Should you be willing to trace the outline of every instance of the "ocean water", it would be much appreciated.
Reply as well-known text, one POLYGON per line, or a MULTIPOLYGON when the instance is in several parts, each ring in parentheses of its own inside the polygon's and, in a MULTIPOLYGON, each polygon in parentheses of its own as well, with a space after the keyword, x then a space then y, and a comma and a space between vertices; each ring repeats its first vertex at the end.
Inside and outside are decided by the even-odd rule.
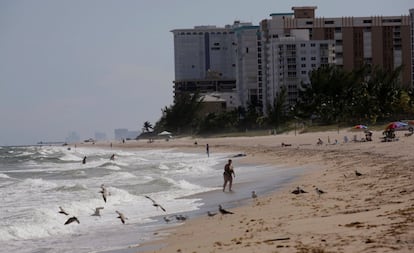
POLYGON ((218 202, 235 202, 247 197, 252 187, 242 187, 250 182, 260 181, 255 188, 258 193, 277 188, 278 183, 293 177, 292 170, 278 168, 246 166, 236 169, 237 176, 233 188, 242 190, 235 190, 238 194, 223 194, 221 190, 223 165, 232 154, 213 154, 208 157, 204 154, 195 154, 178 152, 174 150, 123 150, 77 147, 48 146, 33 146, 29 147, 0 147, 0 252, 103 252, 107 251, 122 252, 121 250, 135 247, 145 241, 154 239, 154 231, 166 225, 161 218, 177 214, 190 215, 208 204, 215 207, 218 202), (198 197, 200 193, 213 192, 220 192, 221 197, 210 198, 209 203, 198 197), (109 195, 105 204, 100 192, 102 183, 107 187, 109 195), (165 208, 166 212, 153 206, 151 201, 144 196, 150 196, 165 208), (67 219, 75 215, 81 222, 64 225, 67 219), (128 218, 123 225, 115 211, 120 211, 128 218), (104 207, 100 216, 92 216, 96 207, 104 207), (68 216, 58 213, 60 205, 68 212, 68 216), (87 155, 87 162, 82 165, 82 158, 87 155), (108 159, 115 153, 115 160, 108 159))

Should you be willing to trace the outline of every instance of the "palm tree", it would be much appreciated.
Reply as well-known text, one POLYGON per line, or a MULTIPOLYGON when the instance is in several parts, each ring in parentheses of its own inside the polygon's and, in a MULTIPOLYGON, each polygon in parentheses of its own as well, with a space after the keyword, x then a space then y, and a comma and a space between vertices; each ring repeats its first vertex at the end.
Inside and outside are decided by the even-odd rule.
POLYGON ((150 128, 152 131, 153 127, 152 124, 148 121, 145 121, 142 129, 143 132, 150 132, 150 128))

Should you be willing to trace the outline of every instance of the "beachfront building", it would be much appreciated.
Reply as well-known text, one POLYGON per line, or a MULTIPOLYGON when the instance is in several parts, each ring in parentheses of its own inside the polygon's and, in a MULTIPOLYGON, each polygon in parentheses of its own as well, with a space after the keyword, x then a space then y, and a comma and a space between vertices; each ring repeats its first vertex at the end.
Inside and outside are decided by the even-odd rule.
MULTIPOLYGON (((175 98, 184 92, 193 93, 198 92, 202 95, 213 93, 219 94, 224 93, 232 95, 227 97, 238 98, 234 102, 246 109, 251 105, 265 114, 275 103, 282 89, 286 89, 287 93, 285 106, 287 110, 297 102, 299 91, 309 83, 309 72, 323 65, 333 64, 350 71, 365 64, 376 65, 390 71, 402 65, 401 82, 404 87, 413 87, 414 73, 414 40, 410 16, 337 17, 331 18, 315 17, 316 6, 292 7, 293 12, 271 14, 269 19, 262 20, 259 26, 254 26, 250 23, 242 23, 238 21, 224 27, 208 26, 197 26, 191 29, 178 29, 171 31, 174 35, 174 49, 175 69, 174 92, 175 98)), ((409 15, 414 16, 413 8, 409 15)))
POLYGON ((262 77, 259 77, 263 68, 263 63, 261 59, 262 46, 259 26, 245 26, 234 29, 235 34, 236 58, 236 84, 237 95, 240 101, 240 105, 244 108, 248 108, 248 106, 252 105, 258 108, 262 108, 263 98, 262 90, 263 82, 262 77))
POLYGON ((315 17, 316 6, 306 6, 302 7, 292 7, 293 12, 292 15, 287 15, 282 19, 273 19, 266 21, 270 24, 278 26, 288 34, 290 30, 299 29, 304 29, 309 31, 311 40, 335 40, 335 57, 336 65, 343 67, 346 70, 350 71, 365 64, 377 65, 387 70, 392 70, 402 65, 401 83, 405 87, 412 87, 413 79, 411 65, 412 57, 411 50, 412 44, 410 36, 410 16, 406 15, 396 16, 347 17, 337 17, 331 18, 319 17, 315 17))
POLYGON ((190 29, 176 29, 171 31, 174 36, 174 58, 175 68, 174 93, 175 98, 183 93, 193 93, 198 92, 202 95, 212 93, 232 93, 232 96, 237 96, 236 73, 236 57, 237 45, 235 41, 234 29, 246 26, 251 26, 251 23, 243 23, 239 21, 235 21, 232 25, 226 25, 225 27, 207 26, 196 26, 190 29))
POLYGON ((334 40, 310 40, 308 30, 291 30, 289 34, 283 34, 274 33, 274 31, 279 32, 278 29, 263 30, 263 38, 266 42, 266 49, 263 53, 263 58, 266 59, 266 66, 264 70, 262 79, 265 80, 263 91, 264 96, 263 111, 265 113, 274 106, 283 88, 286 92, 285 103, 285 110, 290 110, 290 108, 296 104, 299 97, 299 91, 304 89, 310 83, 309 72, 320 67, 335 63, 334 40))
POLYGON ((174 37, 174 57, 175 69, 174 92, 175 98, 182 93, 196 93, 194 92, 206 93, 224 91, 232 91, 236 88, 235 71, 235 56, 232 26, 228 25, 226 27, 206 26, 197 26, 192 29, 180 29, 172 30, 174 37))

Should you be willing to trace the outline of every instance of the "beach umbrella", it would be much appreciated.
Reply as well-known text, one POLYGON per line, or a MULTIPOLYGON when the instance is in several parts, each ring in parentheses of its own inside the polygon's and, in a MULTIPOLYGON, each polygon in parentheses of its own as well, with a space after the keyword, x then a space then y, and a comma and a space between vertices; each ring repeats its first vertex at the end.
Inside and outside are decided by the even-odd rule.
POLYGON ((360 129, 364 130, 368 128, 366 125, 364 125, 358 124, 360 125, 356 125, 352 128, 355 129, 360 129))
POLYGON ((398 122, 398 121, 396 122, 392 122, 387 125, 386 130, 391 129, 396 129, 406 127, 408 126, 408 124, 403 122, 398 122))

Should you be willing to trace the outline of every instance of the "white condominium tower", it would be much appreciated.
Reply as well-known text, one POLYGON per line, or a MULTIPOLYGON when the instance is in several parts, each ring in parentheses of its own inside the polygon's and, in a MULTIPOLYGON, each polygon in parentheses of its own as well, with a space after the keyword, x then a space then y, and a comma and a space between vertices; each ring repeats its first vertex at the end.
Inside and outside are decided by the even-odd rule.
POLYGON ((236 46, 234 32, 234 28, 252 24, 250 23, 241 23, 237 21, 232 25, 226 25, 225 27, 207 26, 197 26, 192 29, 176 29, 171 31, 174 36, 174 51, 175 69, 174 92, 176 97, 183 93, 187 92, 194 93, 194 92, 205 93, 236 92, 236 46))

